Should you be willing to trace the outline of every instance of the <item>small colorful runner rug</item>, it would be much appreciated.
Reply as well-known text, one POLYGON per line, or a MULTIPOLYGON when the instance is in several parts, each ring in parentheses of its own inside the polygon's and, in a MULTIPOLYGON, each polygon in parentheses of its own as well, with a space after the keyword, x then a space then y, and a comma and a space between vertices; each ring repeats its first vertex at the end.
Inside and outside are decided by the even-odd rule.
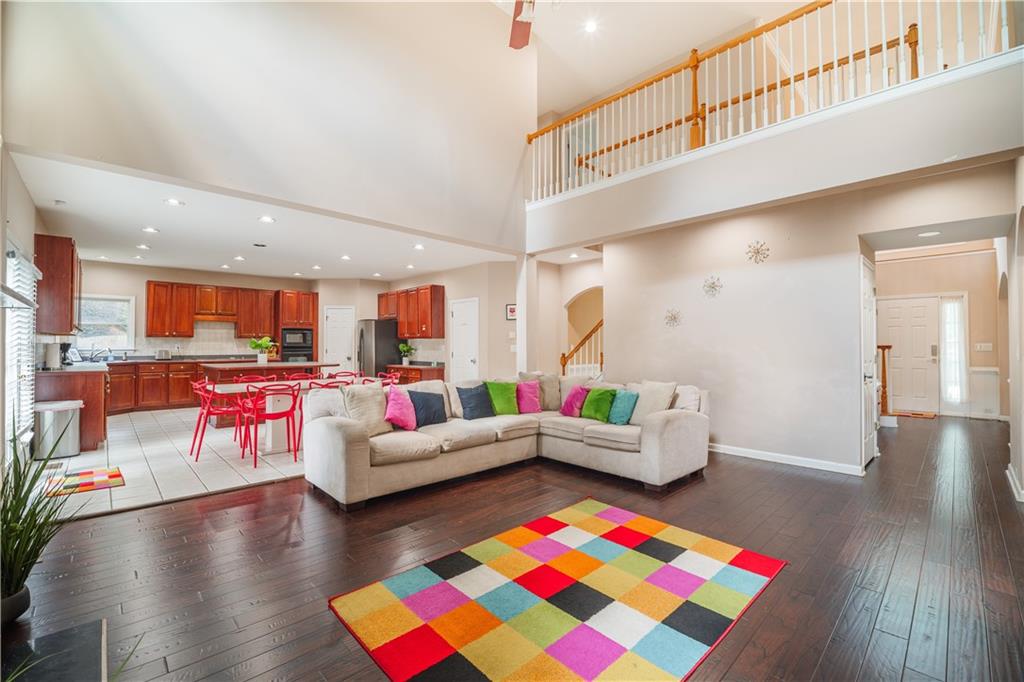
POLYGON ((576 504, 410 570, 329 600, 331 608, 391 680, 678 680, 691 674, 786 563, 588 498, 576 504))
POLYGON ((65 475, 48 478, 47 491, 47 496, 57 496, 124 486, 124 479, 118 467, 111 468, 100 468, 71 472, 65 475))

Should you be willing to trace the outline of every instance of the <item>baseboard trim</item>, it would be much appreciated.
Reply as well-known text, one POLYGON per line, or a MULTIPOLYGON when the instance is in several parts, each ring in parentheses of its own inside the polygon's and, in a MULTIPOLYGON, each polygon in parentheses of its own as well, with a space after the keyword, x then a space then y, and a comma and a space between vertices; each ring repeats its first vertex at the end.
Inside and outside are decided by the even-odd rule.
POLYGON ((1017 501, 1018 502, 1024 503, 1024 486, 1022 486, 1018 480, 1011 463, 1011 464, 1007 466, 1006 475, 1009 481, 1012 493, 1017 501))
POLYGON ((835 463, 792 455, 771 452, 716 443, 711 443, 708 449, 718 453, 737 456, 812 469, 863 477, 864 469, 859 466, 835 463))

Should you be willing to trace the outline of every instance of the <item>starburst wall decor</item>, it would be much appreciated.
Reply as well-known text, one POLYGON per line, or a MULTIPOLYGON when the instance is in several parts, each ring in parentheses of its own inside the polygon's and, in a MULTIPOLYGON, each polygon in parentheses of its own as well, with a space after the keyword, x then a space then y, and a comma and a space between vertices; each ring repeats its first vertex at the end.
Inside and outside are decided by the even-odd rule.
POLYGON ((723 285, 719 277, 715 276, 710 276, 703 282, 703 291, 707 297, 712 298, 716 297, 722 289, 723 285))
POLYGON ((664 321, 666 327, 671 328, 678 327, 681 323, 681 312, 677 309, 671 308, 666 311, 664 321))
POLYGON ((755 240, 749 244, 746 252, 748 260, 749 260, 756 264, 760 264, 766 261, 770 254, 770 249, 766 243, 759 240, 755 240))

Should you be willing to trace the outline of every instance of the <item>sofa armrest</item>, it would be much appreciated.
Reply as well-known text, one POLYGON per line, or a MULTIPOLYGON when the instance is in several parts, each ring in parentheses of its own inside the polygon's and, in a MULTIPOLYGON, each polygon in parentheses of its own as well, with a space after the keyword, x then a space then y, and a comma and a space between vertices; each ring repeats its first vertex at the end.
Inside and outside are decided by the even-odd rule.
POLYGON ((705 467, 708 459, 709 433, 710 419, 703 414, 689 410, 671 409, 650 414, 643 421, 641 427, 641 480, 652 485, 662 485, 705 467))
POLYGON ((708 390, 700 390, 700 404, 698 412, 710 418, 710 394, 708 390))
POLYGON ((366 500, 369 496, 369 473, 370 467, 369 440, 366 429, 359 421, 341 417, 320 417, 305 424, 302 435, 305 478, 312 484, 342 504, 351 504, 366 500))

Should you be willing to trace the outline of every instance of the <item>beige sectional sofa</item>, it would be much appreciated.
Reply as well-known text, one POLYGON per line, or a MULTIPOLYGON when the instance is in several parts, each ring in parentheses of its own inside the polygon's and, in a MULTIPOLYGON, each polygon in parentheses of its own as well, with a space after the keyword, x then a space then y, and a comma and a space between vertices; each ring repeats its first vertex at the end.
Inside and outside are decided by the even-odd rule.
MULTIPOLYGON (((614 425, 591 419, 564 416, 554 409, 532 414, 502 415, 471 420, 463 419, 456 386, 439 381, 426 381, 401 388, 443 394, 447 422, 404 432, 383 422, 383 407, 354 407, 353 393, 346 404, 345 391, 386 390, 378 387, 311 390, 305 400, 303 440, 306 479, 311 485, 329 495, 346 510, 361 507, 367 499, 473 473, 540 456, 640 481, 649 488, 660 489, 681 477, 702 472, 707 462, 709 434, 708 394, 691 386, 677 386, 668 407, 647 413, 638 424, 614 425)), ((578 379, 563 379, 558 390, 561 398, 578 379)), ((552 407, 559 396, 547 396, 545 407, 552 407)))

